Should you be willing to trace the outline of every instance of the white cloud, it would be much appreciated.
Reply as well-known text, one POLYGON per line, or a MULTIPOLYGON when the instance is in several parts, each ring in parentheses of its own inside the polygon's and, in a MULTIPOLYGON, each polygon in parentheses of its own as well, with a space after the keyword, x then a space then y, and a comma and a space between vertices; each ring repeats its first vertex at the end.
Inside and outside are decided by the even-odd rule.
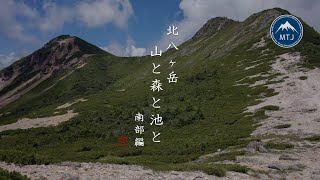
POLYGON ((127 25, 128 18, 133 14, 133 10, 131 5, 129 1, 127 0, 100 0, 92 3, 84 2, 80 3, 76 8, 76 13, 77 17, 75 17, 90 27, 95 27, 103 25, 109 23, 113 22, 116 26, 120 27, 123 27, 127 25))
POLYGON ((2 0, 0 6, 0 33, 1 33, 14 40, 27 43, 35 41, 35 37, 26 33, 23 24, 17 21, 17 17, 22 17, 22 15, 25 20, 25 22, 29 22, 36 17, 37 13, 32 9, 26 5, 22 2, 17 2, 9 0, 2 0))
POLYGON ((74 11, 66 7, 61 7, 49 1, 47 1, 47 2, 43 4, 43 9, 45 13, 46 14, 42 17, 39 17, 37 20, 37 26, 39 26, 40 30, 44 31, 45 32, 54 32, 54 31, 62 29, 65 23, 74 21, 73 20, 73 16, 74 11))
MULTIPOLYGON (((167 36, 165 31, 157 44, 161 49, 166 49, 171 42, 174 42, 178 45, 184 42, 192 37, 209 19, 220 16, 242 21, 254 13, 267 9, 276 7, 280 7, 288 10, 292 13, 300 17, 308 22, 311 26, 315 26, 316 29, 320 30, 320 19, 318 18, 320 15, 320 1, 314 0, 305 1, 299 0, 270 0, 266 1, 258 0, 243 0, 239 1, 233 0, 182 0, 179 7, 182 12, 184 17, 181 21, 177 22, 173 22, 169 25, 174 25, 178 27, 179 32, 179 36, 167 36)), ((163 28, 166 29, 167 27, 163 28)))
POLYGON ((139 48, 135 46, 135 42, 131 39, 129 39, 128 41, 127 39, 127 44, 124 46, 116 42, 113 42, 109 44, 110 45, 103 47, 99 47, 102 49, 115 55, 123 57, 136 56, 142 56, 146 55, 146 49, 144 48, 139 48))
POLYGON ((138 48, 133 45, 132 44, 129 48, 130 56, 141 56, 146 55, 146 49, 144 48, 138 48))
POLYGON ((99 47, 102 49, 108 52, 118 56, 125 56, 122 54, 126 54, 123 51, 124 47, 123 49, 122 45, 116 42, 112 42, 106 46, 99 47))
POLYGON ((42 3, 42 7, 38 9, 29 6, 22 1, 8 0, 0 0, 0 32, 9 38, 20 42, 27 43, 34 42, 38 39, 29 32, 35 30, 40 30, 44 32, 54 32, 63 28, 66 23, 72 23, 74 22, 83 26, 84 27, 93 28, 103 26, 109 24, 113 24, 120 28, 126 28, 129 19, 134 13, 129 0, 95 0, 89 1, 85 0, 79 1, 71 5, 60 5, 53 1, 48 0, 46 1, 39 1, 42 3))
POLYGON ((13 51, 12 53, 11 53, 7 55, 0 54, 0 70, 10 65, 14 62, 19 59, 13 51))
POLYGON ((99 27, 111 23, 115 25, 120 28, 126 27, 129 19, 133 14, 133 10, 129 0, 96 0, 92 1, 82 1, 78 3, 73 6, 60 6, 52 2, 47 2, 43 4, 43 8, 45 13, 44 17, 40 21, 40 29, 44 31, 55 31, 61 29, 65 23, 75 22, 79 22, 83 25, 90 28, 99 27))

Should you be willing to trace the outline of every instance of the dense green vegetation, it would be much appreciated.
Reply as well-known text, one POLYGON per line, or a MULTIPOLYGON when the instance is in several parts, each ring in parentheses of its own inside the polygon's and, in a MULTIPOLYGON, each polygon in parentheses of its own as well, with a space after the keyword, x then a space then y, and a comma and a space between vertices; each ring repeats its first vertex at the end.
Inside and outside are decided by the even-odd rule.
POLYGON ((3 180, 28 180, 28 178, 27 177, 20 174, 16 172, 10 172, 6 170, 4 170, 0 168, 0 179, 3 180))
MULTIPOLYGON (((247 107, 259 103, 259 98, 272 96, 276 94, 265 86, 261 85, 250 87, 240 83, 250 83, 249 78, 238 84, 238 81, 259 73, 266 74, 270 69, 270 65, 276 56, 290 51, 277 47, 271 40, 267 40, 267 47, 248 50, 266 34, 268 27, 257 33, 249 29, 239 31, 243 26, 238 22, 227 23, 223 31, 213 32, 188 41, 179 47, 179 51, 171 50, 159 57, 123 58, 115 57, 109 54, 101 54, 90 57, 85 66, 68 75, 69 71, 65 71, 57 76, 46 81, 15 102, 0 110, 0 113, 12 112, 1 117, 1 124, 13 123, 22 117, 40 117, 51 116, 57 111, 56 107, 79 98, 87 98, 87 102, 78 103, 69 108, 74 110, 80 114, 69 121, 54 127, 0 132, 0 160, 25 164, 46 163, 54 163, 62 161, 83 161, 126 164, 139 164, 158 170, 201 170, 207 173, 222 176, 229 170, 246 173, 247 168, 236 165, 203 164, 192 162, 202 155, 215 152, 233 146, 241 148, 246 146, 250 140, 249 135, 255 128, 255 123, 266 117, 265 110, 279 110, 277 106, 268 106, 255 113, 244 113, 247 107), (137 124, 134 120, 134 115, 139 112, 145 115, 145 133, 141 135, 135 134, 134 129, 137 124), (150 126, 150 115, 159 113, 163 117, 164 125, 160 127, 150 126), (160 79, 163 84, 164 91, 158 92, 150 92, 150 85, 154 79, 160 79), (117 140, 118 136, 127 136, 129 140, 129 147, 117 147, 117 140), (167 80, 168 74, 173 71, 179 76, 178 84, 169 84, 167 80), (135 137, 143 137, 145 141, 145 147, 134 147, 135 137), (152 63, 161 64, 160 75, 152 74, 152 63), (153 97, 160 98, 161 109, 152 109, 153 97), (161 143, 152 143, 153 136, 152 131, 160 132, 161 143), (173 68, 169 68, 169 63, 171 59, 177 62, 173 68), (253 68, 244 69, 257 64, 256 60, 260 60, 259 65, 253 68), (268 54, 262 54, 260 50, 269 49, 268 54), (235 38, 239 44, 235 44, 230 38, 235 38)), ((236 151, 231 153, 218 156, 213 161, 234 160, 235 155, 242 155, 243 151, 236 151)), ((268 144, 270 148, 279 149, 290 148, 288 144, 268 144)), ((298 48, 305 52, 299 44, 298 48)))

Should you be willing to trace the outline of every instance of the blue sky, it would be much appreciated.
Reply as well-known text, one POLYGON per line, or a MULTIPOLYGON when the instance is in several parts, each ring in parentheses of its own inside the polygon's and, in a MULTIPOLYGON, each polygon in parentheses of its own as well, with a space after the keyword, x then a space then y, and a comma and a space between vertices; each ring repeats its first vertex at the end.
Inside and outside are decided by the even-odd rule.
POLYGON ((8 65, 21 57, 25 56, 42 47, 46 42, 55 37, 62 34, 68 34, 77 36, 106 50, 114 54, 121 56, 138 56, 150 53, 151 48, 157 45, 165 49, 172 40, 178 45, 191 38, 194 34, 208 19, 219 16, 224 16, 238 20, 243 20, 253 13, 266 9, 276 7, 280 7, 288 10, 295 15, 300 16, 319 31, 320 27, 320 1, 314 0, 302 1, 304 0, 269 0, 267 1, 255 0, 147 0, 36 0, 0 0, 0 68, 8 65), (171 39, 164 35, 169 25, 174 25, 178 26, 179 36, 171 39))

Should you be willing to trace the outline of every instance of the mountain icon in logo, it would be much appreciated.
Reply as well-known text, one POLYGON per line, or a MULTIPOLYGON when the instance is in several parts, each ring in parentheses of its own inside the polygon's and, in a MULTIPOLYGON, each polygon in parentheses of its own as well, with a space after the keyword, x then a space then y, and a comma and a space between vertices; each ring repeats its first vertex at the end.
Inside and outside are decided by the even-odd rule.
POLYGON ((281 24, 281 25, 276 32, 276 34, 279 30, 283 31, 284 29, 288 31, 291 30, 297 33, 298 33, 296 29, 287 21, 283 24, 281 24))

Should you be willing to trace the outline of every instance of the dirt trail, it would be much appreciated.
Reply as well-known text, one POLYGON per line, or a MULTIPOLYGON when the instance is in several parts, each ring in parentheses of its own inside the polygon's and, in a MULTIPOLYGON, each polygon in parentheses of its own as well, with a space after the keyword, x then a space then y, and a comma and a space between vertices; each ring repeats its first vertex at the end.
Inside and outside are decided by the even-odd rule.
POLYGON ((14 123, 6 125, 0 126, 0 132, 8 130, 23 129, 37 128, 40 127, 56 126, 61 123, 67 121, 77 115, 79 113, 74 113, 73 111, 69 111, 65 114, 50 117, 40 118, 36 118, 32 119, 26 118, 21 119, 14 123))
POLYGON ((56 109, 61 110, 59 109, 64 109, 70 107, 74 104, 81 102, 85 102, 89 100, 87 99, 82 98, 75 100, 75 101, 70 103, 66 103, 62 105, 57 107, 56 109))

